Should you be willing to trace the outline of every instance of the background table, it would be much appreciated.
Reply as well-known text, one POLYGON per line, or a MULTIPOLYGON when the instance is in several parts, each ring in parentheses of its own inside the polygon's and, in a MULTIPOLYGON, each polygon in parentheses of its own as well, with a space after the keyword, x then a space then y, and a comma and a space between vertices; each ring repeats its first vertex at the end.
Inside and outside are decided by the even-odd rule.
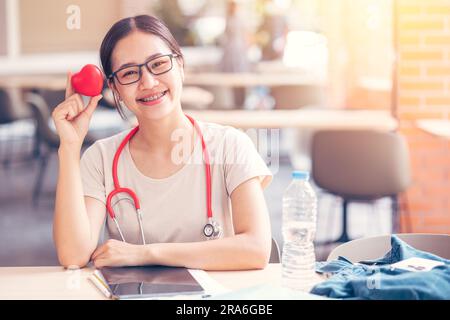
POLYGON ((450 140, 450 120, 442 119, 421 119, 416 122, 417 126, 422 130, 435 136, 443 138, 450 140))
POLYGON ((239 128, 292 128, 323 129, 369 129, 385 131, 391 131, 396 129, 398 124, 396 120, 390 115, 388 111, 376 110, 342 110, 320 109, 297 109, 293 110, 207 110, 184 110, 184 112, 198 120, 233 126, 239 128))

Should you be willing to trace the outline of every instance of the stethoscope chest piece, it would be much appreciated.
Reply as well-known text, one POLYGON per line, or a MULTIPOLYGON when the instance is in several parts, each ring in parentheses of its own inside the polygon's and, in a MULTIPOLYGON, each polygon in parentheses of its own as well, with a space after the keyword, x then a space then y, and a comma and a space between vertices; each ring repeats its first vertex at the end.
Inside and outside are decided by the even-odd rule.
POLYGON ((208 240, 212 240, 220 238, 220 237, 222 233, 222 229, 219 223, 211 218, 209 218, 207 224, 204 226, 203 231, 204 235, 207 239, 208 240))

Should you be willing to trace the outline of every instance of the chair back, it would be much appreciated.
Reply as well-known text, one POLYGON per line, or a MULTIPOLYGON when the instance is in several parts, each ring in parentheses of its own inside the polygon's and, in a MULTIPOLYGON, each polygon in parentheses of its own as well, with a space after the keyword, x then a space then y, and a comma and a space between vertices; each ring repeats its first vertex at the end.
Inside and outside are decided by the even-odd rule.
MULTIPOLYGON (((335 248, 328 256, 327 261, 337 259, 339 255, 344 257, 352 262, 357 262, 365 260, 370 260, 379 258, 385 255, 391 248, 390 240, 392 236, 388 235, 381 236, 378 236, 358 239, 347 242, 335 248)), ((450 259, 450 235, 442 234, 413 234, 396 234, 399 238, 416 249, 434 254, 446 259, 450 259)))
POLYGON ((271 254, 270 255, 269 263, 280 263, 281 259, 280 258, 280 252, 278 244, 274 238, 272 238, 271 254))
POLYGON ((39 95, 35 93, 27 93, 25 99, 31 108, 36 122, 37 128, 37 134, 40 140, 46 143, 49 147, 56 148, 59 146, 59 138, 56 132, 52 130, 49 123, 51 116, 50 110, 45 100, 39 95))
POLYGON ((409 158, 407 145, 403 136, 398 133, 366 130, 327 130, 316 132, 313 137, 311 147, 312 157, 312 174, 314 182, 321 188, 328 192, 342 197, 349 200, 375 200, 382 197, 395 195, 405 190, 410 182, 409 158))
POLYGON ((18 120, 28 119, 31 117, 31 113, 27 107, 23 104, 21 96, 20 90, 12 88, 0 88, 0 124, 8 124, 18 120))

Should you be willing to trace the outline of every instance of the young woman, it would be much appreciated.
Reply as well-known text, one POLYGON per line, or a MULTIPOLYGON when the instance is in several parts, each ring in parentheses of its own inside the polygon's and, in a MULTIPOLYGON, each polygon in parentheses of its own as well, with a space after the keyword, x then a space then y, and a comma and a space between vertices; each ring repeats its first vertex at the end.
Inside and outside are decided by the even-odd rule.
POLYGON ((91 260, 98 269, 104 266, 166 265, 211 270, 228 270, 264 268, 268 262, 271 244, 271 229, 263 189, 271 181, 271 174, 249 138, 243 133, 233 128, 197 121, 184 115, 180 101, 183 78, 183 56, 177 43, 165 25, 154 17, 144 15, 124 19, 113 25, 103 40, 100 51, 101 63, 109 85, 113 91, 118 109, 123 115, 123 108, 134 114, 138 122, 138 127, 98 141, 87 149, 80 160, 80 150, 88 129, 90 119, 102 95, 93 97, 85 108, 80 96, 72 91, 69 72, 65 100, 54 109, 53 117, 60 139, 59 166, 54 223, 54 239, 60 263, 65 266, 84 266, 91 260), (96 247, 105 221, 110 240, 96 247))

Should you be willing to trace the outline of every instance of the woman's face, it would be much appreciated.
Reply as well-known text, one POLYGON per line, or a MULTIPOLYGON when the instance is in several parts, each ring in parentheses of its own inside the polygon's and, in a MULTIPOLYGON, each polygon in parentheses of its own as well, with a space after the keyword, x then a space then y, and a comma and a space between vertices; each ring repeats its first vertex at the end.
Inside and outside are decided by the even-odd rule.
MULTIPOLYGON (((141 72, 142 76, 140 80, 134 83, 126 85, 121 84, 115 77, 112 88, 130 111, 134 113, 138 119, 142 118, 153 119, 160 119, 168 115, 177 108, 181 108, 180 100, 182 87, 182 82, 184 75, 182 66, 178 59, 174 57, 172 60, 172 69, 165 73, 158 75, 154 75, 150 73, 146 66, 141 67, 141 72)), ((138 31, 134 31, 124 38, 117 42, 112 54, 112 70, 114 72, 122 68, 126 65, 131 65, 142 64, 152 57, 157 57, 162 55, 173 54, 164 41, 157 36, 151 34, 138 31)), ((157 60, 153 60, 148 64, 155 67, 155 71, 161 63, 157 60)), ((122 72, 123 77, 131 77, 134 72, 123 74, 122 72)))

